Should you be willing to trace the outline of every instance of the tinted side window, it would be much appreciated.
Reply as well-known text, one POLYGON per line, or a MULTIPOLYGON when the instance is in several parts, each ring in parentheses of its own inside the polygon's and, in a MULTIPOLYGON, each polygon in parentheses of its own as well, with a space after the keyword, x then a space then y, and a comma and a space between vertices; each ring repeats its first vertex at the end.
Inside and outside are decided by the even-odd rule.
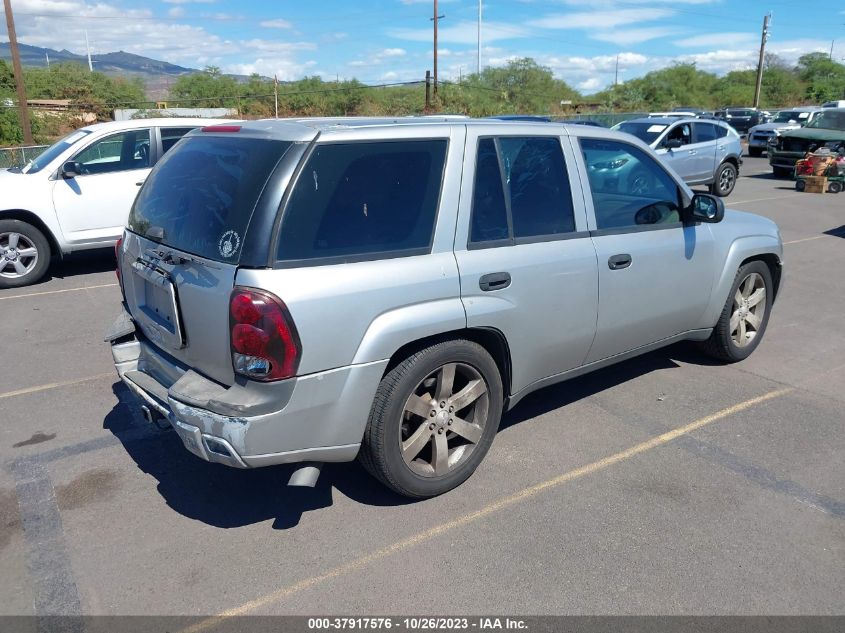
POLYGON ((717 136, 716 126, 708 123, 694 123, 695 135, 695 142, 698 143, 716 140, 717 136))
POLYGON ((503 159, 502 164, 508 186, 514 238, 563 234, 575 231, 573 204, 567 171, 559 139, 547 137, 521 138, 504 137, 499 140, 503 159))
POLYGON ((177 128, 161 127, 160 131, 162 147, 162 153, 166 153, 179 140, 186 134, 195 128, 191 127, 177 128))
POLYGON ((501 137, 495 141, 488 138, 479 140, 470 235, 470 243, 559 235, 575 231, 574 211, 568 175, 559 139, 555 137, 501 137))
POLYGON ((717 137, 718 138, 723 138, 729 135, 729 130, 727 127, 720 125, 714 125, 717 137))
POLYGON ((396 142, 364 142, 321 145, 313 152, 299 177, 284 214, 277 256, 282 261, 355 256, 397 251, 424 252, 430 248, 438 205, 447 146, 446 139, 396 142))
POLYGON ((470 238, 470 242, 481 242, 508 239, 510 235, 502 179, 497 151, 493 139, 480 139, 477 155, 475 179, 473 192, 472 215, 470 238))
POLYGON ((644 225, 676 223, 680 221, 679 191, 676 183, 660 164, 647 154, 635 146, 613 140, 582 138, 580 142, 588 173, 598 229, 611 229, 644 225))
POLYGON ((119 133, 108 136, 95 142, 75 156, 73 160, 80 163, 83 174, 101 174, 150 167, 150 133, 148 129, 138 129, 119 133))

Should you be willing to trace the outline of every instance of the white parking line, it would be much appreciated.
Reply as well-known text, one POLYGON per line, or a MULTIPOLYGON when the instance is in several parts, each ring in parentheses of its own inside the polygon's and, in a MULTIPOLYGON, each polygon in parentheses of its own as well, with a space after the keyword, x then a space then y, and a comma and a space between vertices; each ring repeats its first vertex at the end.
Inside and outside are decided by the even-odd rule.
POLYGON ((29 297, 71 292, 119 286, 117 283, 108 283, 110 284, 105 284, 82 287, 48 291, 0 297, 0 300, 4 300, 17 299, 29 297))
POLYGON ((740 204, 744 204, 754 202, 774 200, 781 199, 783 198, 782 194, 781 196, 761 198, 741 201, 736 201, 730 200, 732 201, 727 202, 726 206, 731 207, 729 206, 740 204))
POLYGON ((829 235, 819 235, 815 236, 801 239, 784 242, 782 243, 785 245, 798 243, 815 240, 820 239, 827 237, 834 237, 829 235))

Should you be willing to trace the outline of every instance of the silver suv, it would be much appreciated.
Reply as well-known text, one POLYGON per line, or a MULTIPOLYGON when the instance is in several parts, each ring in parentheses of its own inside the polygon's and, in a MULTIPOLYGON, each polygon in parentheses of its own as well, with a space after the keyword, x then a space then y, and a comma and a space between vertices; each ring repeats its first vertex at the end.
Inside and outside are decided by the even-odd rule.
POLYGON ((707 185, 713 195, 728 196, 734 189, 742 162, 741 140, 737 132, 729 125, 721 121, 671 117, 651 117, 628 120, 616 125, 612 129, 634 135, 654 149, 660 158, 668 165, 689 185, 707 185))
POLYGON ((428 119, 352 119, 249 122, 205 128, 188 134, 158 163, 138 194, 117 257, 125 308, 107 335, 120 378, 139 399, 149 420, 170 423, 188 450, 205 460, 242 468, 305 461, 292 477, 294 483, 313 485, 322 462, 358 459, 378 479, 400 494, 421 498, 445 492, 469 478, 492 444, 503 412, 537 389, 681 340, 699 341, 707 353, 728 362, 744 359, 760 344, 781 279, 781 240, 777 226, 765 218, 725 209, 720 199, 691 191, 648 147, 630 136, 592 127, 544 123, 428 119))

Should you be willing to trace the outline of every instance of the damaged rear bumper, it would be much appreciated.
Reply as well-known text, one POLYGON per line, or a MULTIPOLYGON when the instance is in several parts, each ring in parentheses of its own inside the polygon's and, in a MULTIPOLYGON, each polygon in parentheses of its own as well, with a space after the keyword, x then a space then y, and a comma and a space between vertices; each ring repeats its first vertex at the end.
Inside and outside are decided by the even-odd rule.
POLYGON ((129 314, 124 311, 106 335, 119 377, 141 404, 168 421, 180 438, 186 449, 202 459, 238 468, 246 468, 307 461, 322 462, 352 461, 358 453, 374 395, 388 361, 354 365, 273 383, 239 381, 230 386, 222 385, 178 363, 149 342, 136 330, 129 314))

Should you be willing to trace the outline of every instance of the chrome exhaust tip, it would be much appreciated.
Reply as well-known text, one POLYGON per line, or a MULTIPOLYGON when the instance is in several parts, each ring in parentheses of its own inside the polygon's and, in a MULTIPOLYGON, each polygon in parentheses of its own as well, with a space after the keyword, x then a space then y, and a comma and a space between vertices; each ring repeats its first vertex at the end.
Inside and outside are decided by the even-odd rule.
POLYGON ((289 480, 288 486, 299 487, 315 487, 319 477, 323 464, 316 462, 304 462, 298 469, 294 471, 289 480))

